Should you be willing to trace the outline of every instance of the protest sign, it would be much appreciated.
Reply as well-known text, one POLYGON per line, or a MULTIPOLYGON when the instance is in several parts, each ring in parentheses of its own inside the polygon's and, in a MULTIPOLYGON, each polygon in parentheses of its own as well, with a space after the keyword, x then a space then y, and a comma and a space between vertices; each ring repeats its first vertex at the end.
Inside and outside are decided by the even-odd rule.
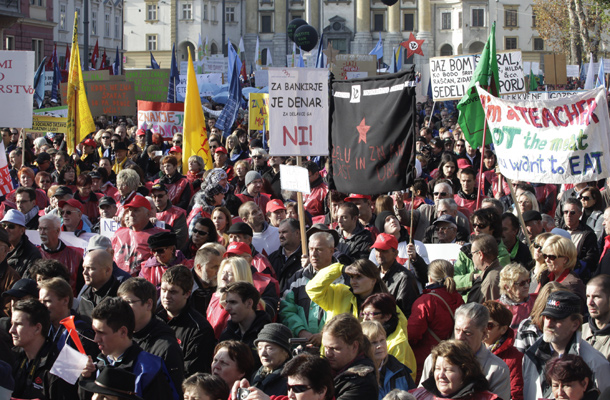
POLYGON ((34 52, 30 51, 0 51, 0 104, 2 104, 2 113, 0 117, 0 126, 7 127, 32 128, 32 116, 31 111, 33 103, 33 95, 35 90, 33 86, 34 78, 34 52))
MULTIPOLYGON (((197 74, 196 77, 200 95, 200 97, 204 97, 213 96, 216 92, 211 90, 210 84, 215 85, 219 87, 222 85, 222 74, 218 73, 213 73, 211 74, 197 74)), ((185 97, 186 93, 186 89, 187 75, 180 75, 180 80, 176 87, 176 91, 177 101, 184 102, 185 97)))
POLYGON ((299 192, 306 194, 310 194, 311 193, 310 189, 309 174, 307 169, 304 167, 280 164, 281 189, 284 190, 299 192))
MULTIPOLYGON (((116 231, 121 227, 120 223, 113 219, 107 218, 100 218, 100 234, 107 237, 111 239, 116 231)), ((165 223, 162 221, 156 221, 155 226, 165 229, 165 223)))
POLYGON ((133 82, 134 88, 135 98, 139 100, 158 102, 162 102, 167 100, 167 97, 170 69, 143 69, 139 70, 125 70, 125 80, 133 82))
POLYGON ((68 111, 68 106, 59 106, 57 107, 46 108, 35 110, 33 110, 33 114, 36 115, 42 116, 63 117, 67 117, 68 111))
POLYGON ((544 56, 544 79, 546 84, 559 85, 563 85, 567 84, 566 65, 566 58, 564 54, 548 54, 544 56))
POLYGON ((256 87, 262 88, 268 86, 269 86, 269 73, 267 69, 261 69, 263 70, 258 70, 254 72, 255 76, 255 83, 256 87))
POLYGON ((44 133, 48 132, 61 133, 67 133, 67 117, 54 117, 50 116, 34 115, 33 120, 32 128, 26 130, 29 132, 33 132, 44 133))
POLYGON ((491 136, 495 146, 498 164, 503 175, 510 179, 535 183, 559 184, 596 181, 609 177, 610 165, 610 141, 607 133, 610 127, 605 89, 601 87, 588 91, 581 91, 568 97, 541 101, 519 101, 498 99, 482 89, 478 89, 491 136))
POLYGON ((348 72, 367 72, 369 77, 377 75, 377 59, 375 55, 358 55, 340 54, 336 56, 336 62, 331 65, 331 70, 337 80, 346 80, 348 72))
POLYGON ((292 68, 269 68, 269 131, 271 132, 269 140, 269 154, 276 156, 305 156, 328 155, 328 119, 329 115, 328 98, 328 71, 324 69, 292 68))
POLYGON ((580 69, 578 65, 566 65, 566 73, 567 77, 578 78, 580 73, 580 69))
POLYGON ((50 91, 52 90, 53 76, 54 72, 52 71, 45 71, 44 76, 44 90, 46 91, 50 91))
POLYGON ((109 71, 107 70, 90 70, 88 71, 82 71, 83 80, 84 82, 93 81, 105 81, 109 80, 109 71))
MULTIPOLYGON (((434 101, 460 100, 466 92, 481 54, 476 55, 451 56, 443 57, 430 58, 430 68, 432 91, 434 101)), ((499 90, 500 94, 520 93, 525 91, 525 83, 521 50, 514 51, 498 52, 496 56, 498 62, 499 78, 499 90)))
POLYGON ((85 83, 88 99, 92 116, 96 117, 101 115, 112 116, 134 115, 136 111, 135 93, 133 87, 133 82, 119 81, 94 81, 85 83))
POLYGON ((269 127, 269 123, 268 104, 269 95, 265 93, 250 93, 249 98, 249 113, 248 111, 249 119, 249 130, 262 130, 264 125, 266 129, 269 127))
POLYGON ((184 117, 184 103, 171 103, 140 101, 137 102, 138 127, 145 130, 150 129, 155 133, 159 133, 167 140, 171 140, 175 133, 182 133, 184 117))
POLYGON ((554 91, 536 92, 522 93, 516 94, 502 95, 501 98, 511 100, 545 100, 570 97, 575 94, 582 93, 582 91, 571 90, 573 91, 554 91))
POLYGON ((453 264, 458 258, 460 250, 462 246, 458 244, 454 243, 448 243, 446 244, 425 244, 429 262, 440 259, 449 261, 453 264))
MULTIPOLYGON (((79 248, 85 250, 89 241, 96 234, 87 232, 81 234, 77 237, 73 232, 66 232, 62 231, 60 234, 59 239, 67 245, 79 248)), ((25 230, 26 234, 28 238, 33 244, 38 246, 42 244, 38 230, 25 230)))

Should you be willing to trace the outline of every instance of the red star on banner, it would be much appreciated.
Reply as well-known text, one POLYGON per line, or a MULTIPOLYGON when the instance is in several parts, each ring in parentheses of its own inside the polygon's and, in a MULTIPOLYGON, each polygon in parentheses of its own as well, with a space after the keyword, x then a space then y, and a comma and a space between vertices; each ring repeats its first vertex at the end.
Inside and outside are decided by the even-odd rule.
POLYGON ((362 142, 367 143, 366 135, 369 130, 370 130, 370 126, 365 125, 365 117, 361 122, 356 128, 358 130, 359 134, 359 138, 358 143, 362 142))
POLYGON ((407 51, 407 58, 411 57, 414 54, 418 54, 422 56, 424 56, 422 49, 422 45, 424 41, 424 39, 420 40, 417 40, 413 34, 414 33, 410 33, 410 36, 408 41, 404 42, 401 43, 401 47, 402 45, 407 51))

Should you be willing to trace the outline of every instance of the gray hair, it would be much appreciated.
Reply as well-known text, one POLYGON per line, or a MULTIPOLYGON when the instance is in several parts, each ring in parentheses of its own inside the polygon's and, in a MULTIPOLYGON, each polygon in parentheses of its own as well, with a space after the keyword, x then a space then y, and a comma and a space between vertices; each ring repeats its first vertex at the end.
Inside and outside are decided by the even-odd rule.
POLYGON ((477 303, 468 303, 459 307, 455 312, 455 319, 461 316, 462 317, 470 319, 473 324, 480 330, 485 330, 487 326, 490 316, 489 310, 481 304, 477 303))
POLYGON ((262 156, 266 161, 269 157, 267 151, 262 148, 253 148, 251 152, 251 156, 262 156))
POLYGON ((190 157, 189 158, 188 160, 189 162, 193 160, 199 165, 202 170, 205 169, 205 164, 203 158, 200 156, 194 155, 190 157))
POLYGON ((492 205, 499 213, 499 216, 503 214, 505 210, 504 204, 499 200, 494 198, 486 198, 482 200, 482 204, 488 203, 492 205))
POLYGON ((197 251, 195 257, 194 263, 203 265, 208 263, 211 258, 215 256, 220 258, 227 250, 219 243, 206 243, 200 247, 197 251))
POLYGON ((457 204, 453 198, 445 198, 439 200, 438 205, 439 207, 442 203, 443 204, 452 211, 456 211, 458 209, 458 205, 457 204))
POLYGON ((416 400, 415 396, 412 394, 404 390, 398 389, 393 389, 385 395, 382 400, 416 400))
POLYGON ((335 241, 331 233, 325 232, 316 232, 309 237, 309 242, 310 242, 314 239, 318 239, 325 243, 327 247, 334 248, 335 246, 335 241))
POLYGON ((116 179, 117 186, 123 184, 127 185, 130 190, 133 191, 137 190, 141 182, 140 177, 136 171, 131 169, 124 169, 119 172, 116 179))
POLYGON ((443 187, 449 194, 453 194, 453 189, 451 185, 449 183, 445 182, 440 182, 435 185, 434 188, 439 187, 443 187))
POLYGON ((40 217, 39 220, 39 224, 43 222, 48 221, 52 224, 54 228, 59 229, 60 229, 61 225, 61 220, 57 215, 53 214, 47 214, 45 215, 40 217))

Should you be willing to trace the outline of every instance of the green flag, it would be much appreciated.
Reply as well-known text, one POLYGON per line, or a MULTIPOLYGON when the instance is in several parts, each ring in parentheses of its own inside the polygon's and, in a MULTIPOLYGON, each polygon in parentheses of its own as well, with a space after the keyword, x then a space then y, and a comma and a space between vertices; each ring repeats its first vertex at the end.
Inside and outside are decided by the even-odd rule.
POLYGON ((530 92, 535 91, 537 91, 538 85, 537 80, 531 69, 530 68, 529 82, 529 86, 530 92))
MULTIPOLYGON (((498 96, 499 90, 499 75, 496 55, 495 34, 495 23, 492 23, 491 32, 475 70, 466 93, 457 106, 459 112, 458 123, 464 134, 465 138, 473 148, 480 148, 483 144, 483 133, 485 125, 485 114, 480 101, 476 86, 477 82, 483 88, 495 96, 498 96)), ((492 142, 490 134, 486 136, 486 144, 492 142)))

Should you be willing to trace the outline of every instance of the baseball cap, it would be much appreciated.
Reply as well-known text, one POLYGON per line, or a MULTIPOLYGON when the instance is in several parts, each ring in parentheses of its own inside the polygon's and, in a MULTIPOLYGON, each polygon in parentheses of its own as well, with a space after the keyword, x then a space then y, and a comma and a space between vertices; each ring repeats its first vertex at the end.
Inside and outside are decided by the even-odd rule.
POLYGON ((60 208, 62 208, 66 205, 79 209, 80 210, 82 214, 84 212, 84 208, 82 203, 78 200, 74 199, 69 199, 71 200, 64 201, 60 201, 58 204, 60 208))
POLYGON ((87 244, 86 253, 96 250, 106 250, 112 247, 111 241, 108 237, 98 234, 90 238, 87 244))
POLYGON ((109 205, 116 205, 116 203, 115 199, 109 196, 105 196, 101 198, 98 203, 98 206, 109 205))
POLYGON ((37 155, 36 162, 38 164, 40 164, 46 161, 50 161, 51 159, 51 155, 45 152, 42 152, 37 155))
POLYGON ((252 254, 251 251, 250 247, 248 244, 241 242, 231 242, 228 246, 223 258, 227 258, 230 255, 240 255, 246 253, 250 255, 252 254))
POLYGON ((457 227, 457 223, 454 217, 448 214, 444 214, 440 216, 432 223, 435 225, 436 225, 443 222, 452 224, 457 227))
POLYGON ((384 233, 380 233, 377 237, 372 247, 372 248, 380 250, 389 250, 390 248, 397 249, 398 243, 397 238, 393 235, 388 234, 384 233))
POLYGON ((344 199, 345 202, 358 199, 371 200, 371 196, 368 195, 356 194, 353 193, 344 199))
POLYGON ((126 209, 131 207, 136 208, 138 208, 143 207, 150 211, 151 210, 151 206, 148 200, 144 197, 140 195, 136 195, 132 198, 133 199, 123 206, 126 209))
POLYGON ((20 299, 28 295, 38 298, 38 289, 37 284, 34 280, 30 279, 23 278, 15 282, 11 288, 3 293, 2 294, 2 298, 9 296, 15 297, 20 299))
POLYGON ((525 212, 522 215, 524 223, 526 223, 532 221, 541 221, 542 219, 540 212, 533 210, 529 210, 525 212))
POLYGON ((242 222, 233 223, 226 233, 229 234, 247 234, 245 235, 253 236, 253 231, 251 227, 246 223, 242 222))
POLYGON ((155 183, 151 188, 151 192, 157 190, 163 191, 167 193, 168 191, 166 187, 163 183, 155 183))
POLYGON ((178 153, 182 153, 182 151, 181 147, 177 146, 174 146, 170 148, 169 153, 175 152, 178 153))
POLYGON ((582 309, 581 300, 576 294, 565 290, 563 291, 558 291, 550 294, 547 300, 545 308, 541 315, 550 317, 558 320, 566 318, 573 314, 581 313, 582 309))
POLYGON ((221 146, 216 148, 215 153, 221 153, 228 154, 227 149, 224 147, 221 146))
POLYGON ((330 233, 334 239, 334 243, 335 247, 338 246, 340 240, 339 235, 339 234, 336 230, 328 228, 326 225, 320 223, 312 225, 306 232, 307 238, 309 241, 310 236, 314 234, 314 233, 323 232, 330 233))
POLYGON ((136 133, 137 136, 142 136, 146 135, 146 132, 142 129, 138 129, 136 133))
POLYGON ((66 186, 60 186, 55 192, 53 196, 54 197, 62 197, 66 195, 73 195, 73 193, 71 189, 66 186))
POLYGON ((16 224, 25 227, 26 225, 25 218, 24 214, 19 211, 14 209, 11 209, 6 212, 4 217, 1 222, 7 222, 16 224))
POLYGON ((278 199, 275 199, 268 202, 266 207, 266 211, 269 212, 274 212, 278 210, 286 210, 286 209, 282 201, 278 199))
POLYGON ((96 147, 97 147, 97 145, 95 141, 92 139, 90 138, 83 141, 83 145, 87 146, 96 147))

